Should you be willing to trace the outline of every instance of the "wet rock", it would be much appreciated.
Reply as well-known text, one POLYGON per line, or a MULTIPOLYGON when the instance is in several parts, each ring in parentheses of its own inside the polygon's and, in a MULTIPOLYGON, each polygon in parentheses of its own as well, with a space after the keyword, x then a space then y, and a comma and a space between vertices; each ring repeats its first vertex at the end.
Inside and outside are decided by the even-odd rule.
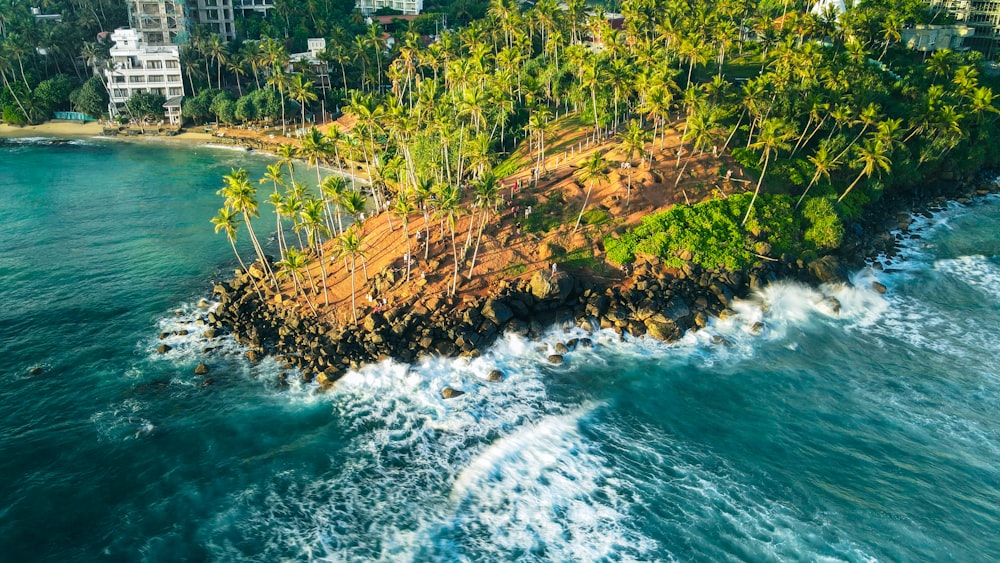
POLYGON ((447 399, 458 397, 465 394, 465 392, 460 390, 455 389, 450 387, 446 387, 442 389, 441 394, 442 398, 447 399))
POLYGON ((556 365, 562 364, 564 360, 562 355, 557 354, 549 355, 547 359, 549 363, 556 365))
POLYGON ((749 330, 752 335, 759 335, 763 333, 766 327, 765 327, 764 323, 758 321, 752 324, 749 330))
POLYGON ((260 356, 256 350, 248 350, 244 355, 250 362, 255 363, 260 362, 260 356))
POLYGON ((703 312, 699 312, 695 314, 694 323, 697 328, 705 328, 708 323, 708 319, 707 315, 703 312))
POLYGON ((585 348, 592 348, 593 346, 593 341, 589 338, 584 338, 580 339, 579 345, 585 348))
POLYGON ((831 255, 820 258, 809 263, 807 267, 810 274, 822 283, 848 283, 848 270, 837 257, 831 255))
POLYGON ((567 353, 569 350, 567 346, 563 343, 557 343, 554 347, 554 352, 559 355, 563 355, 567 353))
POLYGON ((214 384, 215 380, 211 377, 207 377, 201 382, 200 387, 204 388, 214 384))
POLYGON ((174 332, 174 335, 181 336, 185 336, 189 334, 189 330, 183 329, 174 332))
POLYGON ((212 329, 207 329, 204 333, 205 338, 209 339, 213 339, 216 335, 216 331, 212 329))
POLYGON ((491 370, 487 376, 487 381, 495 383, 502 382, 505 378, 504 373, 499 370, 495 369, 491 370))
POLYGON ((156 349, 157 353, 163 354, 173 349, 172 348, 172 347, 166 344, 160 344, 156 349))
POLYGON ((44 372, 44 368, 40 366, 33 366, 29 371, 29 375, 34 376, 40 375, 44 372))
POLYGON ((205 363, 199 363, 194 370, 194 375, 205 375, 209 373, 209 369, 205 363))
POLYGON ((880 282, 874 281, 871 285, 872 289, 876 291, 877 293, 881 294, 885 294, 887 291, 887 287, 880 282))

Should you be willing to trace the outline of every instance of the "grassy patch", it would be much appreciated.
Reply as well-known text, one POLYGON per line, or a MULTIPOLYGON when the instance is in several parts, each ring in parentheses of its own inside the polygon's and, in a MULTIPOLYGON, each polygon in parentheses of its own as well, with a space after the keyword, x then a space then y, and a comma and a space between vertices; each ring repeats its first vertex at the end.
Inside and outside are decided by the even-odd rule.
POLYGON ((506 277, 516 277, 526 272, 528 267, 522 263, 512 263, 503 269, 501 273, 506 277))
POLYGON ((594 208, 596 209, 590 209, 585 212, 582 217, 582 222, 587 225, 603 225, 608 223, 612 220, 610 215, 606 210, 594 208))

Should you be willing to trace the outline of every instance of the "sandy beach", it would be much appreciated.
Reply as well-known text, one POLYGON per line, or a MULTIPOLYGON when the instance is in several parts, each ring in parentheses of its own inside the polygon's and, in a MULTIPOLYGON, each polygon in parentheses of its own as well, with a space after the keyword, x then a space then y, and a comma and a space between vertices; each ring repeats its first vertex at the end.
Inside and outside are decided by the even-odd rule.
MULTIPOLYGON (((65 138, 94 137, 101 136, 104 126, 99 122, 82 123, 70 121, 50 121, 38 125, 24 126, 14 126, 0 122, 0 138, 17 138, 40 137, 65 138)), ((219 140, 210 133, 188 131, 171 137, 159 136, 128 136, 120 135, 114 138, 131 141, 146 142, 166 142, 207 143, 219 140)))

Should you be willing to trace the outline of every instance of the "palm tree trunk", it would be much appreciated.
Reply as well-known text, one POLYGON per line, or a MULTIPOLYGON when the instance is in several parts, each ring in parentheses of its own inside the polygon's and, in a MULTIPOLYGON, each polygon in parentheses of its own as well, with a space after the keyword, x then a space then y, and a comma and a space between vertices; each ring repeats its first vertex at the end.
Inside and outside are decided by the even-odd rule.
POLYGON ((578 229, 580 224, 582 220, 582 216, 584 213, 589 202, 593 186, 593 181, 589 182, 587 193, 582 207, 575 225, 573 231, 574 232, 578 229))
POLYGON ((759 193, 769 162, 770 153, 766 151, 764 165, 753 196, 747 211, 741 222, 741 227, 746 223, 752 210, 759 193))
POLYGON ((863 169, 856 178, 838 199, 838 203, 842 201, 852 190, 857 184, 864 175, 866 171, 863 169))

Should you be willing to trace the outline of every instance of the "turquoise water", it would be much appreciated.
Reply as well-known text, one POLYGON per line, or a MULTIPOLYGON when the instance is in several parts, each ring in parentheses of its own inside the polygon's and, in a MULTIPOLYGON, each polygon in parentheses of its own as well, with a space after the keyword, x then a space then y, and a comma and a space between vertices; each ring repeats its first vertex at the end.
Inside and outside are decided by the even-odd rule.
POLYGON ((205 341, 197 303, 235 262, 224 239, 211 231, 219 177, 235 165, 259 175, 267 161, 242 153, 208 149, 162 149, 88 141, 72 145, 0 144, 0 355, 0 553, 9 561, 340 560, 919 560, 987 560, 1000 558, 1000 206, 997 198, 918 221, 922 237, 908 241, 904 259, 856 274, 857 289, 775 284, 737 307, 739 315, 672 346, 598 333, 593 348, 570 352, 560 367, 544 362, 552 345, 583 333, 556 328, 541 340, 506 337, 476 361, 435 359, 412 365, 387 363, 347 375, 332 392, 318 396, 310 387, 276 388, 277 365, 270 359, 250 366, 232 341, 205 341), (189 330, 166 340, 174 349, 157 355, 158 333, 189 330), (191 372, 199 361, 210 365, 213 386, 191 372), (447 402, 438 393, 446 384, 468 392, 447 402), (494 367, 508 374, 503 384, 484 380, 494 367), (884 296, 866 289, 874 278, 889 287, 884 296), (753 337, 748 327, 760 319, 768 329, 753 337), (835 313, 824 296, 835 295, 843 307, 835 313))

